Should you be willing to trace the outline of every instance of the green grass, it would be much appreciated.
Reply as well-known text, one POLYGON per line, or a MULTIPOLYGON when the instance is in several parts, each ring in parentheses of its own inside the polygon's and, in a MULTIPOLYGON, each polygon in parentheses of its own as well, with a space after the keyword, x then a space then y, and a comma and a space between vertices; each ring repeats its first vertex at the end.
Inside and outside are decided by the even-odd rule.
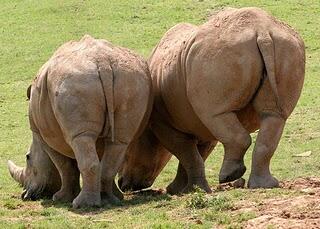
MULTIPOLYGON (((293 195, 295 192, 284 190, 235 190, 220 192, 211 196, 197 193, 180 197, 160 196, 127 196, 123 206, 119 207, 73 211, 69 205, 54 205, 51 201, 21 202, 20 197, 21 189, 9 176, 6 166, 7 159, 13 159, 23 166, 24 156, 31 139, 27 115, 26 89, 40 67, 60 45, 67 41, 80 39, 85 33, 100 38, 105 38, 116 44, 130 48, 147 57, 165 31, 179 22, 189 22, 199 24, 205 20, 211 11, 227 6, 256 6, 264 8, 278 18, 287 22, 297 30, 305 40, 307 53, 307 66, 305 83, 302 95, 297 107, 288 122, 278 149, 272 161, 272 173, 280 179, 291 179, 301 176, 319 176, 320 166, 320 121, 320 85, 319 81, 320 67, 320 2, 315 0, 286 0, 282 1, 254 0, 187 0, 183 1, 177 0, 156 1, 148 0, 102 0, 82 1, 45 0, 41 1, 29 0, 1 0, 0 7, 0 160, 0 228, 42 228, 50 227, 61 228, 65 227, 78 228, 106 227, 161 228, 210 228, 216 224, 231 228, 239 228, 244 221, 255 217, 254 211, 237 215, 232 214, 232 206, 239 200, 251 200, 258 203, 261 199, 282 195, 293 195), (292 155, 312 150, 311 156, 304 158, 293 157, 292 155)), ((210 185, 216 185, 218 173, 222 160, 222 146, 218 145, 206 164, 206 171, 210 185)), ((154 187, 163 189, 174 178, 177 160, 172 160, 155 182, 154 187)), ((246 164, 250 172, 250 160, 252 148, 246 154, 246 164)))

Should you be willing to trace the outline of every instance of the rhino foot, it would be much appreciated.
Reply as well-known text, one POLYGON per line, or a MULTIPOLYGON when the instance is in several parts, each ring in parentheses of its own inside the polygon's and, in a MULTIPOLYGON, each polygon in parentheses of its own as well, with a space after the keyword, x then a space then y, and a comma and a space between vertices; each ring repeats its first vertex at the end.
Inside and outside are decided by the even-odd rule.
POLYGON ((73 208, 92 207, 97 207, 101 206, 101 198, 100 193, 84 191, 82 190, 78 196, 74 199, 72 204, 73 206, 73 208))
POLYGON ((243 161, 235 160, 229 160, 223 162, 223 165, 220 171, 219 178, 219 183, 224 183, 231 182, 240 178, 241 178, 246 171, 246 168, 243 161))
POLYGON ((113 194, 109 194, 104 192, 101 193, 102 204, 105 205, 118 205, 116 206, 122 205, 122 203, 118 197, 113 194))
POLYGON ((195 191, 196 187, 198 187, 207 193, 212 193, 212 191, 207 182, 205 178, 201 178, 197 179, 197 180, 193 182, 189 182, 182 191, 182 193, 189 193, 195 191))
POLYGON ((251 174, 249 178, 248 184, 248 188, 254 189, 255 188, 274 188, 279 187, 279 181, 270 174, 263 176, 259 176, 251 174))
POLYGON ((71 202, 75 199, 78 194, 79 193, 75 193, 71 191, 61 190, 57 192, 53 195, 53 201, 58 202, 62 202, 64 203, 71 202))
POLYGON ((186 182, 184 181, 180 181, 175 179, 175 180, 166 187, 167 193, 172 194, 170 195, 175 195, 181 193, 182 191, 186 186, 186 182))
POLYGON ((177 173, 175 179, 168 185, 166 189, 168 194, 174 195, 182 192, 183 188, 187 185, 188 181, 188 176, 185 169, 184 168, 181 163, 179 163, 177 173))

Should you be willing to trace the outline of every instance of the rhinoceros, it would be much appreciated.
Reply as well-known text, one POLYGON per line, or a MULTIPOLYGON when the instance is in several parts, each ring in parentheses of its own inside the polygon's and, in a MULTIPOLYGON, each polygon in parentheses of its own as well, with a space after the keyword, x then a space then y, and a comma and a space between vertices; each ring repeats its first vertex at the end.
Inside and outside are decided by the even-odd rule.
POLYGON ((12 161, 8 162, 10 172, 13 177, 22 184, 26 190, 23 194, 23 199, 35 199, 43 192, 52 192, 57 191, 53 196, 54 201, 73 201, 73 208, 88 206, 98 206, 104 203, 117 203, 120 192, 114 182, 114 178, 129 146, 143 131, 150 116, 152 105, 152 83, 147 63, 140 57, 127 49, 115 46, 105 40, 95 39, 87 34, 78 42, 72 41, 61 46, 40 70, 31 87, 28 91, 30 97, 29 108, 29 120, 32 133, 32 143, 29 151, 26 155, 27 168, 17 167, 12 161), (82 176, 83 184, 80 194, 79 177, 79 170, 82 176))
MULTIPOLYGON (((205 176, 204 161, 209 151, 199 149, 202 145, 214 144, 218 141, 224 145, 224 159, 219 175, 219 183, 232 181, 242 177, 246 170, 243 158, 252 141, 249 133, 259 129, 252 157, 252 168, 248 183, 248 188, 269 188, 278 186, 279 182, 270 172, 270 161, 277 147, 287 119, 295 107, 300 96, 304 81, 305 67, 305 52, 304 43, 300 36, 290 27, 259 8, 242 8, 221 10, 201 26, 184 23, 179 24, 167 31, 153 51, 149 60, 149 66, 153 83, 154 96, 154 106, 151 116, 151 129, 162 145, 179 159, 178 172, 175 179, 166 189, 170 193, 190 192, 195 184, 207 192, 211 191, 205 176)), ((120 189, 128 189, 154 183, 151 175, 161 172, 141 164, 138 172, 134 170, 137 158, 141 161, 146 152, 140 152, 130 156, 123 166, 120 175, 120 189)), ((158 151, 154 157, 164 165, 168 159, 168 151, 158 151)), ((149 160, 144 164, 150 164, 149 160)))

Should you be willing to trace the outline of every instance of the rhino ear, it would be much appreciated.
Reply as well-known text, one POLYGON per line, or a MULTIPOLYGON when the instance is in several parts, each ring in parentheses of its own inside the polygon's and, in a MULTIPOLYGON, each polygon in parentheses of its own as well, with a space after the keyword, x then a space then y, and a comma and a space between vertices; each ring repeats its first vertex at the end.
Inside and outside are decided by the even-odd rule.
POLYGON ((32 85, 29 85, 28 89, 27 87, 27 100, 30 100, 31 90, 32 85))

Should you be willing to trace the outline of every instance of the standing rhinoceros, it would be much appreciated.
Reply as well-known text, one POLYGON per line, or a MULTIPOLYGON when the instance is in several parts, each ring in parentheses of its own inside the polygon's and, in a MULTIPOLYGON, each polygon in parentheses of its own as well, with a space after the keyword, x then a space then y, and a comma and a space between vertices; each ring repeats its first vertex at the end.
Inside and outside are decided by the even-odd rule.
POLYGON ((152 106, 151 81, 147 63, 138 56, 127 49, 117 47, 104 40, 97 40, 87 35, 78 42, 70 42, 60 47, 42 68, 31 86, 29 108, 29 117, 33 138, 30 150, 26 155, 27 165, 25 169, 19 168, 9 161, 9 169, 12 176, 25 186, 26 191, 23 198, 34 198, 50 185, 54 183, 55 187, 51 191, 59 187, 59 176, 46 154, 50 157, 57 168, 61 177, 61 189, 53 195, 53 200, 68 201, 73 200, 73 207, 92 206, 97 206, 104 202, 112 202, 119 201, 112 189, 116 187, 114 183, 114 178, 124 157, 128 147, 142 132, 147 123, 152 106), (79 167, 83 182, 82 190, 79 195, 79 167))
MULTIPOLYGON (((219 176, 220 183, 234 180, 242 176, 246 170, 243 160, 244 155, 251 143, 250 132, 260 128, 257 138, 252 159, 252 169, 248 184, 250 188, 278 186, 278 181, 271 175, 269 167, 270 160, 278 145, 286 120, 292 112, 299 98, 303 84, 305 69, 305 50, 303 41, 293 29, 258 8, 244 8, 240 9, 229 9, 221 11, 215 15, 206 23, 200 26, 183 23, 175 26, 167 32, 155 48, 149 60, 149 66, 153 83, 155 99, 153 111, 151 117, 151 129, 160 142, 179 159, 178 173, 175 180, 168 186, 167 191, 171 193, 188 192, 196 184, 209 193, 211 191, 205 176, 203 157, 207 156, 208 151, 200 151, 199 147, 209 143, 214 144, 217 140, 223 144, 225 152, 223 163, 219 176)), ((127 188, 141 184, 152 184, 154 180, 147 180, 150 175, 160 171, 140 169, 140 174, 134 174, 130 168, 135 168, 135 158, 144 157, 142 153, 131 154, 131 161, 127 161, 123 166, 120 178, 121 183, 127 188)), ((166 163, 159 159, 162 155, 164 160, 168 160, 167 152, 158 150, 157 160, 166 163)))

